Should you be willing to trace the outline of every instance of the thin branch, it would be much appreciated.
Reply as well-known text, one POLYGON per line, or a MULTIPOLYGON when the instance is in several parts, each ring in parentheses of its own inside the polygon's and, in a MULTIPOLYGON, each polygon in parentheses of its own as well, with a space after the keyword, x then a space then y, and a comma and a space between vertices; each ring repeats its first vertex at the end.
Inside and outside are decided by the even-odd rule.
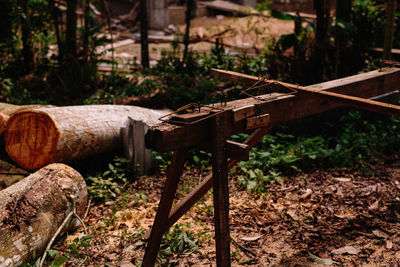
POLYGON ((235 245, 240 249, 247 254, 250 254, 254 256, 255 257, 257 257, 257 254, 254 252, 245 247, 237 242, 231 237, 231 240, 233 243, 235 245))
POLYGON ((89 200, 87 208, 84 216, 83 219, 76 213, 76 206, 75 201, 76 200, 72 199, 72 203, 73 207, 72 211, 69 213, 55 233, 48 244, 43 254, 39 267, 42 267, 46 258, 47 254, 47 251, 50 250, 50 249, 58 235, 60 234, 62 230, 71 218, 73 216, 77 218, 78 220, 82 225, 83 226, 85 235, 87 235, 87 228, 83 221, 87 216, 88 214, 91 203, 91 200, 89 200))
POLYGON ((41 260, 40 263, 39 267, 42 267, 44 263, 45 259, 47 255, 47 252, 51 247, 53 243, 62 230, 65 226, 69 220, 74 214, 74 213, 75 212, 71 211, 64 220, 63 222, 57 230, 48 244, 45 250, 41 260))

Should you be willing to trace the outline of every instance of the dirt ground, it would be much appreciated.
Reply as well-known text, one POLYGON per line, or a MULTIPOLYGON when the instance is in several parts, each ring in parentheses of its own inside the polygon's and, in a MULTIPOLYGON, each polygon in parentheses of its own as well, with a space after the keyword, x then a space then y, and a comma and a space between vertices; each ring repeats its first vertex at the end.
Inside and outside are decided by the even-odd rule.
MULTIPOLYGON (((343 170, 316 170, 310 173, 300 173, 293 177, 286 177, 282 183, 271 183, 268 187, 268 194, 257 195, 246 191, 238 184, 235 173, 230 175, 230 204, 231 254, 232 266, 322 266, 326 265, 349 266, 400 266, 400 162, 396 156, 384 162, 379 159, 370 167, 374 170, 373 176, 365 177, 359 170, 359 166, 343 170)), ((86 266, 128 266, 139 265, 143 256, 145 243, 143 235, 152 223, 155 215, 165 175, 162 174, 138 180, 127 186, 127 192, 113 202, 93 206, 86 221, 90 234, 94 236, 90 241, 91 246, 81 251, 86 256, 80 264, 86 266)), ((168 259, 170 263, 176 261, 175 266, 215 266, 215 256, 212 209, 212 196, 210 192, 198 203, 177 223, 197 240, 198 251, 175 256, 168 259)), ((207 173, 189 167, 182 177, 178 199, 188 193, 207 173)), ((56 245, 55 249, 68 250, 66 246, 77 234, 56 245)), ((76 261, 72 266, 78 266, 76 261)))
MULTIPOLYGON (((268 38, 275 38, 283 34, 288 34, 294 32, 294 23, 291 21, 285 21, 272 18, 255 17, 255 16, 237 18, 221 16, 223 17, 200 17, 192 20, 191 35, 191 39, 205 38, 215 42, 213 35, 228 30, 222 37, 223 43, 227 45, 236 47, 237 48, 225 47, 229 51, 239 52, 242 50, 248 50, 255 47, 259 50, 263 48, 268 38)), ((115 48, 115 57, 119 62, 124 63, 135 60, 140 61, 140 41, 135 43, 122 46, 115 48)), ((149 43, 150 59, 154 61, 160 58, 162 51, 172 51, 172 47, 170 43, 149 43)), ((191 50, 203 53, 208 53, 214 44, 206 42, 198 42, 190 45, 191 50)), ((184 25, 178 25, 177 29, 182 33, 186 30, 184 25)), ((110 57, 112 52, 107 52, 105 56, 110 57)))

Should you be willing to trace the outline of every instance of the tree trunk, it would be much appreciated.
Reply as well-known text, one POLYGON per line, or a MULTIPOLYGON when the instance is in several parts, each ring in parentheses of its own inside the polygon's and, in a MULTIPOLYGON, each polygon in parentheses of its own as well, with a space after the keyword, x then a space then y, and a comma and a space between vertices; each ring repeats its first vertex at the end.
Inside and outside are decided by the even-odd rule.
POLYGON ((66 37, 66 45, 67 61, 71 60, 75 61, 72 63, 77 63, 76 52, 77 54, 77 36, 76 32, 77 28, 77 17, 76 13, 77 7, 77 0, 68 0, 67 3, 67 10, 66 37))
MULTIPOLYGON (((345 35, 338 32, 336 32, 335 36, 336 54, 335 73, 337 78, 346 76, 346 61, 344 57, 343 53, 346 47, 348 41, 345 35)), ((350 22, 351 12, 352 0, 341 0, 336 2, 336 17, 337 21, 349 23, 350 22)))
POLYGON ((149 66, 149 58, 148 37, 148 27, 147 4, 147 0, 140 0, 140 22, 141 42, 141 63, 144 68, 148 68, 149 66))
POLYGON ((49 0, 48 5, 49 3, 49 10, 51 10, 51 15, 54 25, 55 33, 57 42, 58 50, 58 61, 59 65, 62 65, 64 61, 63 62, 64 56, 64 44, 62 40, 60 35, 59 20, 59 16, 58 7, 55 2, 55 0, 49 0))
POLYGON ((29 16, 28 7, 28 1, 26 0, 21 0, 20 3, 22 10, 24 14, 24 18, 22 19, 21 26, 22 37, 23 51, 24 64, 24 68, 26 72, 30 72, 32 69, 34 65, 34 55, 32 43, 32 33, 29 16))
POLYGON ((89 32, 92 24, 92 20, 90 12, 90 0, 85 0, 84 3, 85 3, 84 12, 84 29, 82 49, 83 49, 82 57, 83 61, 86 64, 88 62, 89 58, 89 43, 90 36, 89 32))
POLYGON ((16 105, 5 103, 1 103, 0 101, 0 135, 2 135, 5 129, 8 120, 10 115, 18 111, 30 109, 43 108, 48 107, 52 107, 54 106, 34 105, 16 105))
POLYGON ((190 22, 192 18, 192 15, 195 9, 195 4, 194 0, 187 0, 186 17, 186 29, 184 39, 184 50, 183 61, 186 62, 187 56, 188 51, 190 42, 190 22))
MULTIPOLYGON (((73 207, 71 197, 75 202, 78 216, 83 216, 87 205, 87 190, 85 182, 80 174, 70 167, 63 164, 53 164, 43 168, 32 174, 23 180, 5 189, 0 192, 0 266, 17 266, 25 262, 31 261, 35 255, 41 255, 50 240, 66 217, 72 210, 73 207)), ((78 221, 73 219, 71 226, 75 227, 79 225, 78 221)))
POLYGON ((64 162, 112 150, 121 148, 121 144, 120 129, 124 126, 128 116, 135 120, 141 120, 145 123, 151 126, 159 122, 158 118, 169 112, 167 111, 158 111, 139 107, 129 106, 107 105, 93 105, 91 106, 81 106, 59 107, 22 111, 13 114, 10 118, 6 127, 5 136, 6 151, 14 161, 22 167, 28 169, 36 169, 52 162, 64 162))
POLYGON ((315 51, 316 63, 316 75, 320 81, 325 78, 325 61, 327 46, 327 37, 330 18, 330 0, 314 0, 314 7, 316 10, 317 19, 316 22, 316 40, 317 42, 315 51))
POLYGON ((395 18, 397 1, 395 0, 389 0, 386 5, 387 21, 385 29, 384 44, 383 59, 390 60, 391 58, 391 53, 393 42, 393 36, 395 27, 394 26, 395 22, 395 18))

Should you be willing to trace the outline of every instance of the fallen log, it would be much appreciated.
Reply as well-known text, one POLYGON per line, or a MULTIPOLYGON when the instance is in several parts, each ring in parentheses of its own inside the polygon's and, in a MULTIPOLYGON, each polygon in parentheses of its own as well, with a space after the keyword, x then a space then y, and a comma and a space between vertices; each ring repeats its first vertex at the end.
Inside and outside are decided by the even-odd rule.
POLYGON ((121 142, 120 130, 125 124, 126 120, 130 117, 135 120, 140 120, 150 126, 160 123, 158 119, 170 111, 153 110, 140 107, 115 105, 93 105, 91 106, 81 106, 59 107, 20 111, 11 116, 6 126, 5 137, 6 150, 12 160, 25 169, 34 170, 53 162, 66 162, 88 156, 121 148, 121 142))
MULTIPOLYGON (((87 203, 87 190, 85 182, 80 174, 69 166, 62 164, 52 164, 43 168, 32 174, 23 180, 5 189, 0 192, 0 266, 18 266, 25 262, 33 260, 34 255, 41 255, 46 246, 66 217, 73 210, 73 200, 79 217, 84 215, 87 203)), ((74 227, 80 226, 78 220, 74 219, 69 226, 74 227)))
POLYGON ((5 103, 0 103, 0 135, 4 132, 6 125, 10 115, 18 111, 23 110, 48 107, 47 106, 41 105, 17 105, 5 103))

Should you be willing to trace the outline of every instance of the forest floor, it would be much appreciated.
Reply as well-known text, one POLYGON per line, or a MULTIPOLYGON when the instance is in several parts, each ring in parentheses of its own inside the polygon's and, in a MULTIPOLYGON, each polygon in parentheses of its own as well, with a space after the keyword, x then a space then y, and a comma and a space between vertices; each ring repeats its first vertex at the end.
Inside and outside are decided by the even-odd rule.
MULTIPOLYGON (((230 200, 231 258, 233 266, 321 266, 328 265, 351 266, 400 266, 400 161, 396 156, 386 160, 378 159, 370 166, 373 171, 371 176, 365 177, 356 165, 349 169, 333 170, 317 170, 307 173, 299 173, 292 177, 285 177, 283 182, 274 182, 268 185, 268 193, 256 194, 246 191, 237 181, 235 172, 229 174, 230 200)), ((165 174, 161 174, 142 178, 126 185, 124 193, 114 201, 93 205, 86 220, 90 235, 89 246, 79 248, 78 258, 70 259, 71 266, 139 266, 143 256, 145 243, 143 236, 153 222, 161 192, 165 179, 165 174)), ((215 266, 215 258, 212 195, 210 191, 206 196, 195 205, 178 223, 168 238, 169 242, 163 243, 158 259, 166 267, 168 263, 177 266, 215 266), (189 246, 179 255, 170 250, 178 250, 180 246, 189 246)), ((209 170, 200 170, 188 167, 182 177, 179 192, 176 198, 180 199, 199 183, 209 170)), ((59 242, 54 248, 60 251, 71 251, 69 245, 78 234, 74 234, 59 242)))

